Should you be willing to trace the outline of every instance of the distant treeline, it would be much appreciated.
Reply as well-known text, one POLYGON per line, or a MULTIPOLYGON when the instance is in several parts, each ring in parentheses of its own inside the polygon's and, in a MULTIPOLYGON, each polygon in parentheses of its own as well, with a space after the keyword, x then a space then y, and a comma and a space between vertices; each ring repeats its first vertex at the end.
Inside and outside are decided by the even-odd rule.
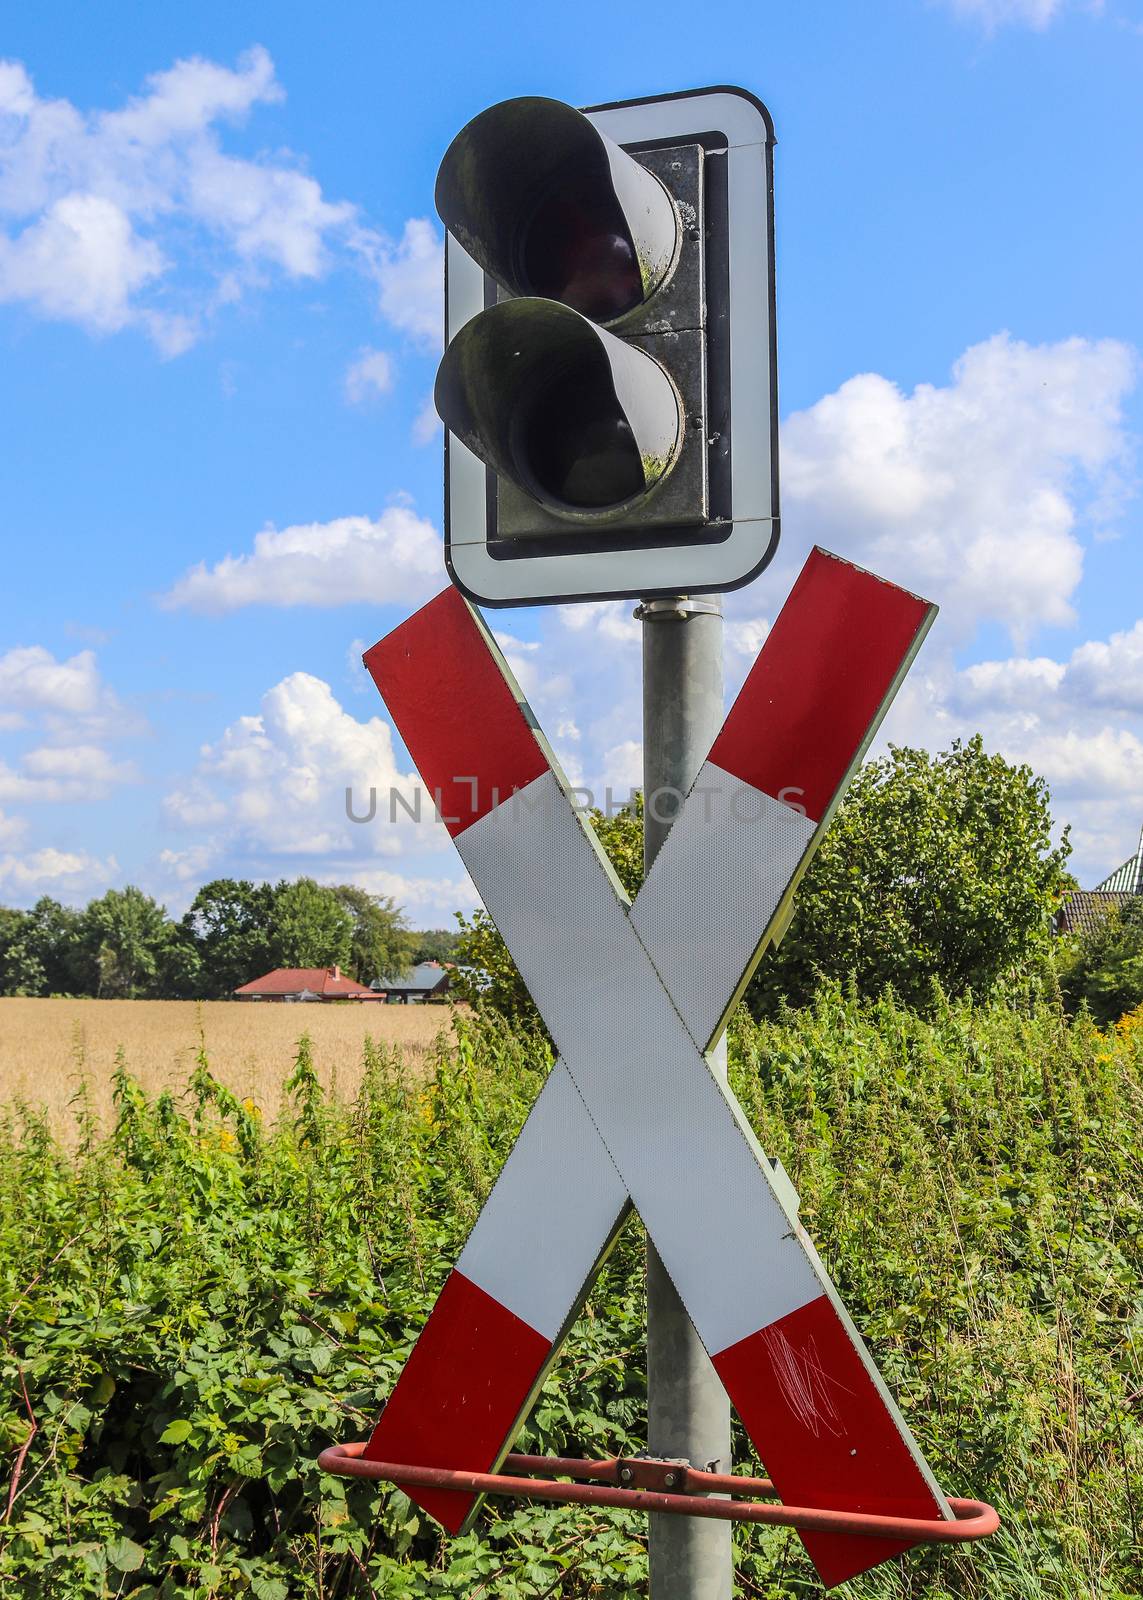
POLYGON ((221 878, 201 887, 186 915, 175 921, 161 904, 134 886, 108 892, 78 911, 45 896, 28 911, 0 907, 0 994, 173 998, 226 998, 239 986, 277 967, 338 966, 363 983, 399 972, 421 960, 449 958, 457 936, 446 930, 414 931, 393 899, 351 885, 325 886, 308 877, 272 884, 221 878))

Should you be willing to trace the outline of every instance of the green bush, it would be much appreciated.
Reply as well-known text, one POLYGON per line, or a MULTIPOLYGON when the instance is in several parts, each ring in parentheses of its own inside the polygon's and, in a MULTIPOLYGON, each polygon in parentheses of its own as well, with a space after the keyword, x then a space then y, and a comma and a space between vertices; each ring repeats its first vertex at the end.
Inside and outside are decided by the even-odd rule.
POLYGON ((1114 1023, 1143 1002, 1143 895, 1138 895, 1121 907, 1110 907, 1088 930, 1061 942, 1059 983, 1065 1006, 1071 1013, 1086 1005, 1098 1024, 1114 1023))
MULTIPOLYGON (((114 1128, 101 1135, 77 1089, 75 1141, 63 1148, 33 1110, 15 1108, 0 1127, 0 1277, 8 1515, 0 1525, 0 1591, 18 1596, 150 1600, 345 1600, 410 1595, 630 1597, 646 1593, 645 1522, 632 1514, 495 1502, 469 1537, 446 1542, 399 1491, 321 1475, 312 1462, 325 1443, 366 1435, 551 1060, 543 1039, 458 1016, 456 1043, 439 1042, 429 1076, 410 1076, 395 1057, 370 1044, 361 1091, 351 1103, 323 1096, 303 1039, 275 1116, 234 1099, 201 1058, 182 1096, 147 1098, 120 1062, 114 1128)), ((1120 1597, 1139 1593, 1142 1429, 1139 1413, 1143 1223, 1143 1029, 1103 1036, 1089 1021, 941 1003, 925 1021, 885 1000, 865 1006, 829 990, 812 1009, 759 1026, 740 1018, 731 1037, 732 1078, 767 1150, 780 1156, 801 1192, 804 1219, 947 1490, 994 1499, 1006 1520, 1001 1535, 970 1552, 916 1552, 851 1585, 851 1596, 1120 1597)), ((634 1223, 621 1239, 527 1426, 529 1449, 592 1454, 639 1448, 645 1411, 641 1239, 634 1223)), ((759 1528, 735 1539, 739 1593, 766 1598, 820 1592, 795 1534, 759 1528)))

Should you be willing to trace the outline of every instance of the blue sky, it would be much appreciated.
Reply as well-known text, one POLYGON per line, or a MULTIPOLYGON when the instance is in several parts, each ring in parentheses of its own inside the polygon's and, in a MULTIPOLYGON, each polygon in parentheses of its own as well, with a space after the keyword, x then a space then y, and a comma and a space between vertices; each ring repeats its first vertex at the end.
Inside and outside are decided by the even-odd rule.
MULTIPOLYGON (((728 677, 739 681, 814 540, 936 599, 943 611, 884 734, 935 748, 972 731, 1050 779, 1057 818, 1072 825, 1080 881, 1095 882, 1133 850, 1143 816, 1143 612, 1138 465, 1143 236, 1143 7, 1131 0, 872 0, 867 4, 666 5, 653 29, 613 5, 365 6, 25 7, 7 17, 0 53, 0 518, 6 580, 0 630, 0 902, 26 904, 43 892, 73 901, 133 880, 181 911, 201 881, 224 873, 352 879, 402 900, 417 923, 439 925, 473 896, 442 829, 347 822, 343 791, 411 782, 410 763, 359 665, 360 652, 441 586, 441 440, 427 406, 439 349, 441 236, 431 208, 435 168, 454 131, 489 102, 527 92, 587 103, 730 81, 759 93, 774 116, 784 542, 764 579, 727 600, 728 677)), ((638 640, 628 604, 495 614, 507 651, 575 777, 622 791, 639 773, 638 640)))

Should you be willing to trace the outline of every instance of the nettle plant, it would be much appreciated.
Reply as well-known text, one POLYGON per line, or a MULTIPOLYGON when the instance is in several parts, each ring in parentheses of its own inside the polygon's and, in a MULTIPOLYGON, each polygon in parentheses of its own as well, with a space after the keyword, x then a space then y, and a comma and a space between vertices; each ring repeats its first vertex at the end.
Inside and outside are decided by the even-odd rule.
MULTIPOLYGON (((400 1491, 322 1475, 313 1462, 326 1443, 365 1436, 552 1061, 545 1039, 492 1017, 455 1014, 426 1067, 409 1070, 394 1052, 369 1042, 353 1098, 323 1093, 311 1044, 301 1039, 277 1108, 241 1101, 218 1081, 203 1050, 181 1094, 146 1095, 119 1059, 112 1128, 97 1127, 80 1068, 72 1135, 61 1143, 32 1108, 11 1108, 0 1126, 3 1438, 9 1480, 0 1532, 0 1589, 17 1595, 182 1600, 360 1600, 377 1595, 634 1597, 646 1594, 645 1522, 632 1514, 490 1501, 472 1535, 447 1542, 400 1491)), ((732 1080, 764 1144, 792 1173, 807 1223, 947 1488, 993 1499, 1005 1518, 1001 1534, 973 1553, 920 1552, 851 1585, 854 1596, 1097 1596, 1118 1600, 1137 1591, 1143 1466, 1137 1309, 1143 1272, 1143 1030, 1067 1022, 1055 1008, 935 1002, 924 1019, 888 999, 864 1003, 826 987, 812 1008, 761 1025, 739 1017, 731 1031, 732 1080)), ((523 1445, 539 1452, 601 1454, 641 1448, 645 1411, 641 1232, 633 1220, 613 1253, 527 1424, 523 1445)), ((775 1597, 818 1590, 795 1534, 764 1528, 735 1535, 740 1592, 775 1597)))

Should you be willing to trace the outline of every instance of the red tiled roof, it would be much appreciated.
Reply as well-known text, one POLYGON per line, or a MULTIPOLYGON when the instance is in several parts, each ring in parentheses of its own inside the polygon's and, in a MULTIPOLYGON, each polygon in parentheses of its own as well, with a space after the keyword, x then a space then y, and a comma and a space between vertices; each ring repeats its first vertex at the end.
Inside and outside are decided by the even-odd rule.
POLYGON ((370 994, 368 988, 344 976, 334 967, 298 969, 277 969, 236 989, 234 993, 238 995, 281 995, 299 993, 304 990, 328 998, 356 997, 370 994))

